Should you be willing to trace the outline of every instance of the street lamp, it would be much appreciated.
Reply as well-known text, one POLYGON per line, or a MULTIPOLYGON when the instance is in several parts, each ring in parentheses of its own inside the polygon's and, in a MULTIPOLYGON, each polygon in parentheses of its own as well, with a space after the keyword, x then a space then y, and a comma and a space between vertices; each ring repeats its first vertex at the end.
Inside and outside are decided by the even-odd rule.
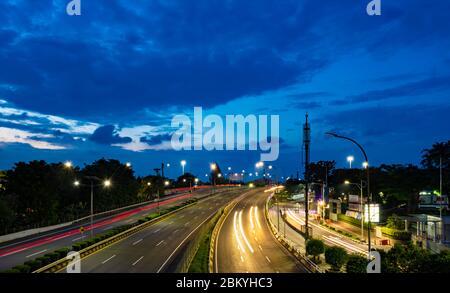
MULTIPOLYGON (((91 191, 90 196, 90 223, 91 237, 93 237, 93 206, 94 190, 94 186, 100 186, 102 185, 106 188, 110 187, 112 182, 108 179, 103 181, 99 178, 95 176, 84 176, 84 178, 90 181, 90 187, 91 191), (99 182, 101 182, 95 185, 94 185, 94 181, 99 182)), ((73 182, 76 187, 77 187, 81 185, 87 186, 83 184, 79 181, 77 180, 73 182)))
POLYGON ((352 163, 354 160, 354 156, 347 156, 347 162, 349 162, 349 166, 351 170, 352 167, 352 163))
POLYGON ((180 163, 182 167, 182 174, 184 175, 185 174, 185 170, 186 160, 182 160, 180 163))
POLYGON ((213 185, 213 194, 215 193, 216 177, 214 173, 214 172, 217 168, 217 164, 215 163, 211 163, 210 166, 210 168, 213 174, 212 175, 213 183, 212 181, 213 185))
POLYGON ((132 164, 129 162, 127 162, 126 165, 127 168, 131 168, 132 164))
POLYGON ((370 174, 369 161, 366 153, 363 147, 357 142, 354 139, 336 134, 331 132, 329 132, 325 133, 336 138, 347 140, 351 142, 357 146, 361 151, 364 157, 367 164, 366 170, 367 178, 366 183, 367 187, 368 209, 368 247, 369 257, 370 259, 371 247, 371 236, 370 232, 371 228, 370 204, 371 203, 370 186, 370 174))
POLYGON ((65 167, 68 168, 72 168, 73 166, 72 162, 70 161, 66 161, 64 164, 65 167))
POLYGON ((361 184, 356 183, 352 183, 348 180, 346 180, 345 179, 344 184, 348 185, 352 185, 357 186, 360 190, 360 199, 361 225, 361 240, 364 240, 364 231, 363 233, 364 227, 364 218, 363 199, 363 189, 365 186, 365 181, 361 180, 361 184))

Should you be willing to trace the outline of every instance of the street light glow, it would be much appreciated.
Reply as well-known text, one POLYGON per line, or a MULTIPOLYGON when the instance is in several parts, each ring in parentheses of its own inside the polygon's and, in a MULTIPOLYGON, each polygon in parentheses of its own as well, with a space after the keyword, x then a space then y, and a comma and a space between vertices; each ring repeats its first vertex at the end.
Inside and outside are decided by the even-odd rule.
POLYGON ((261 162, 257 162, 255 165, 256 168, 260 168, 264 166, 264 162, 260 161, 261 162))
POLYGON ((104 184, 105 187, 107 187, 111 186, 111 181, 109 180, 105 180, 103 184, 104 184))
POLYGON ((170 185, 169 184, 169 181, 165 181, 164 184, 166 186, 170 185))
POLYGON ((129 162, 127 162, 126 165, 126 167, 130 168, 131 167, 131 163, 129 162))
POLYGON ((183 166, 187 165, 186 164, 186 161, 184 160, 183 160, 179 163, 183 166))
POLYGON ((74 182, 75 187, 76 186, 79 186, 80 184, 80 182, 78 180, 74 182))
POLYGON ((345 179, 344 184, 349 185, 350 183, 350 181, 346 180, 345 179))
POLYGON ((71 161, 66 161, 64 164, 65 167, 68 168, 72 168, 73 165, 71 161))
POLYGON ((347 156, 347 160, 349 163, 351 169, 352 162, 354 161, 354 156, 347 156))
POLYGON ((362 168, 367 168, 368 166, 368 162, 363 162, 362 166, 364 167, 362 168))
POLYGON ((210 169, 213 171, 217 169, 217 165, 215 163, 211 163, 213 164, 210 164, 210 169))

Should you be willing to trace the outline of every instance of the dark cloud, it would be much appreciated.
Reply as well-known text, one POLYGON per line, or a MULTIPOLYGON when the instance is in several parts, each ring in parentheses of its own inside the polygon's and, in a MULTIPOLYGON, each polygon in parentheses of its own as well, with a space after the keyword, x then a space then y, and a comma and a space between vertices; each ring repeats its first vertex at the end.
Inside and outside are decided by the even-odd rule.
POLYGON ((414 96, 423 95, 435 94, 438 92, 445 90, 450 90, 450 76, 443 76, 445 77, 428 78, 385 89, 369 91, 365 93, 353 96, 348 97, 349 102, 356 103, 385 100, 393 98, 405 97, 406 96, 410 97, 414 96))
POLYGON ((321 107, 321 103, 320 102, 312 101, 305 101, 303 102, 293 103, 292 107, 302 110, 309 110, 319 108, 321 107))
POLYGON ((162 135, 157 135, 142 137, 141 136, 140 141, 146 143, 150 145, 158 145, 166 141, 170 141, 171 139, 171 134, 160 134, 162 135))
POLYGON ((111 125, 106 125, 100 127, 96 129, 89 139, 94 142, 101 144, 109 145, 112 144, 118 144, 129 143, 133 140, 132 139, 128 137, 120 137, 116 132, 115 126, 111 125))

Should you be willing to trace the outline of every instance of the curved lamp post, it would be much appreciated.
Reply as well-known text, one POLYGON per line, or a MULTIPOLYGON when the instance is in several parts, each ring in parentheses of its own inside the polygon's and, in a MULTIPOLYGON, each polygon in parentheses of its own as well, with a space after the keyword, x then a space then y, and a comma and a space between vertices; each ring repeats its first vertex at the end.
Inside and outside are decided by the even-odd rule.
POLYGON ((367 171, 366 173, 367 175, 366 186, 367 184, 368 211, 368 248, 369 256, 368 256, 370 259, 371 245, 371 225, 370 206, 371 202, 370 187, 370 175, 368 162, 369 162, 367 155, 363 147, 357 142, 354 139, 336 134, 337 133, 327 132, 326 134, 334 137, 350 141, 351 142, 357 146, 361 151, 365 159, 364 167, 365 166, 367 171))

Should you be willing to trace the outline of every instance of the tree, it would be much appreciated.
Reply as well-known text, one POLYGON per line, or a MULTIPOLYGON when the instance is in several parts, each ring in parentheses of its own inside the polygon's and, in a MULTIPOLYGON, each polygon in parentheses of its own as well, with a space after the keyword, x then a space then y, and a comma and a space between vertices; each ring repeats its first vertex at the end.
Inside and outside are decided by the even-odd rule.
POLYGON ((328 248, 325 251, 325 257, 326 263, 330 265, 333 272, 339 272, 344 264, 346 263, 348 256, 347 252, 343 248, 335 246, 328 248))
POLYGON ((315 262, 317 262, 318 258, 319 255, 325 252, 325 247, 324 242, 318 239, 309 239, 306 243, 306 249, 307 255, 312 255, 315 262))
POLYGON ((195 182, 195 178, 196 178, 193 174, 186 172, 186 173, 178 177, 176 181, 176 186, 179 187, 187 187, 194 186, 195 182))
POLYGON ((310 181, 315 182, 325 182, 326 177, 332 176, 331 175, 333 170, 334 170, 336 163, 335 161, 320 161, 316 162, 313 162, 309 164, 309 177, 310 181))
POLYGON ((400 217, 395 214, 394 214, 387 218, 387 227, 392 229, 403 230, 405 227, 405 223, 400 217))
POLYGON ((428 171, 432 173, 432 184, 434 187, 439 186, 440 163, 442 159, 442 173, 444 179, 442 188, 443 188, 443 194, 448 193, 450 188, 450 184, 448 179, 450 174, 450 140, 446 142, 441 142, 433 144, 430 149, 426 149, 422 151, 422 160, 421 162, 422 166, 428 169, 428 171))
MULTIPOLYGON (((134 203, 138 201, 139 184, 134 176, 134 171, 126 165, 117 160, 103 158, 87 165, 81 170, 83 181, 85 176, 94 176, 103 180, 110 179, 112 184, 110 188, 98 187, 96 188, 95 195, 94 209, 96 212, 110 209, 134 203)), ((85 200, 90 196, 87 188, 84 188, 85 200)))
POLYGON ((442 165, 444 169, 450 169, 450 140, 446 142, 441 142, 433 144, 430 149, 426 149, 422 151, 422 159, 421 164, 426 168, 430 169, 435 168, 439 168, 440 164, 440 159, 442 159, 442 165))
POLYGON ((366 258, 360 255, 355 254, 351 254, 348 258, 346 265, 346 272, 349 273, 366 273, 367 271, 367 266, 368 262, 366 258))

